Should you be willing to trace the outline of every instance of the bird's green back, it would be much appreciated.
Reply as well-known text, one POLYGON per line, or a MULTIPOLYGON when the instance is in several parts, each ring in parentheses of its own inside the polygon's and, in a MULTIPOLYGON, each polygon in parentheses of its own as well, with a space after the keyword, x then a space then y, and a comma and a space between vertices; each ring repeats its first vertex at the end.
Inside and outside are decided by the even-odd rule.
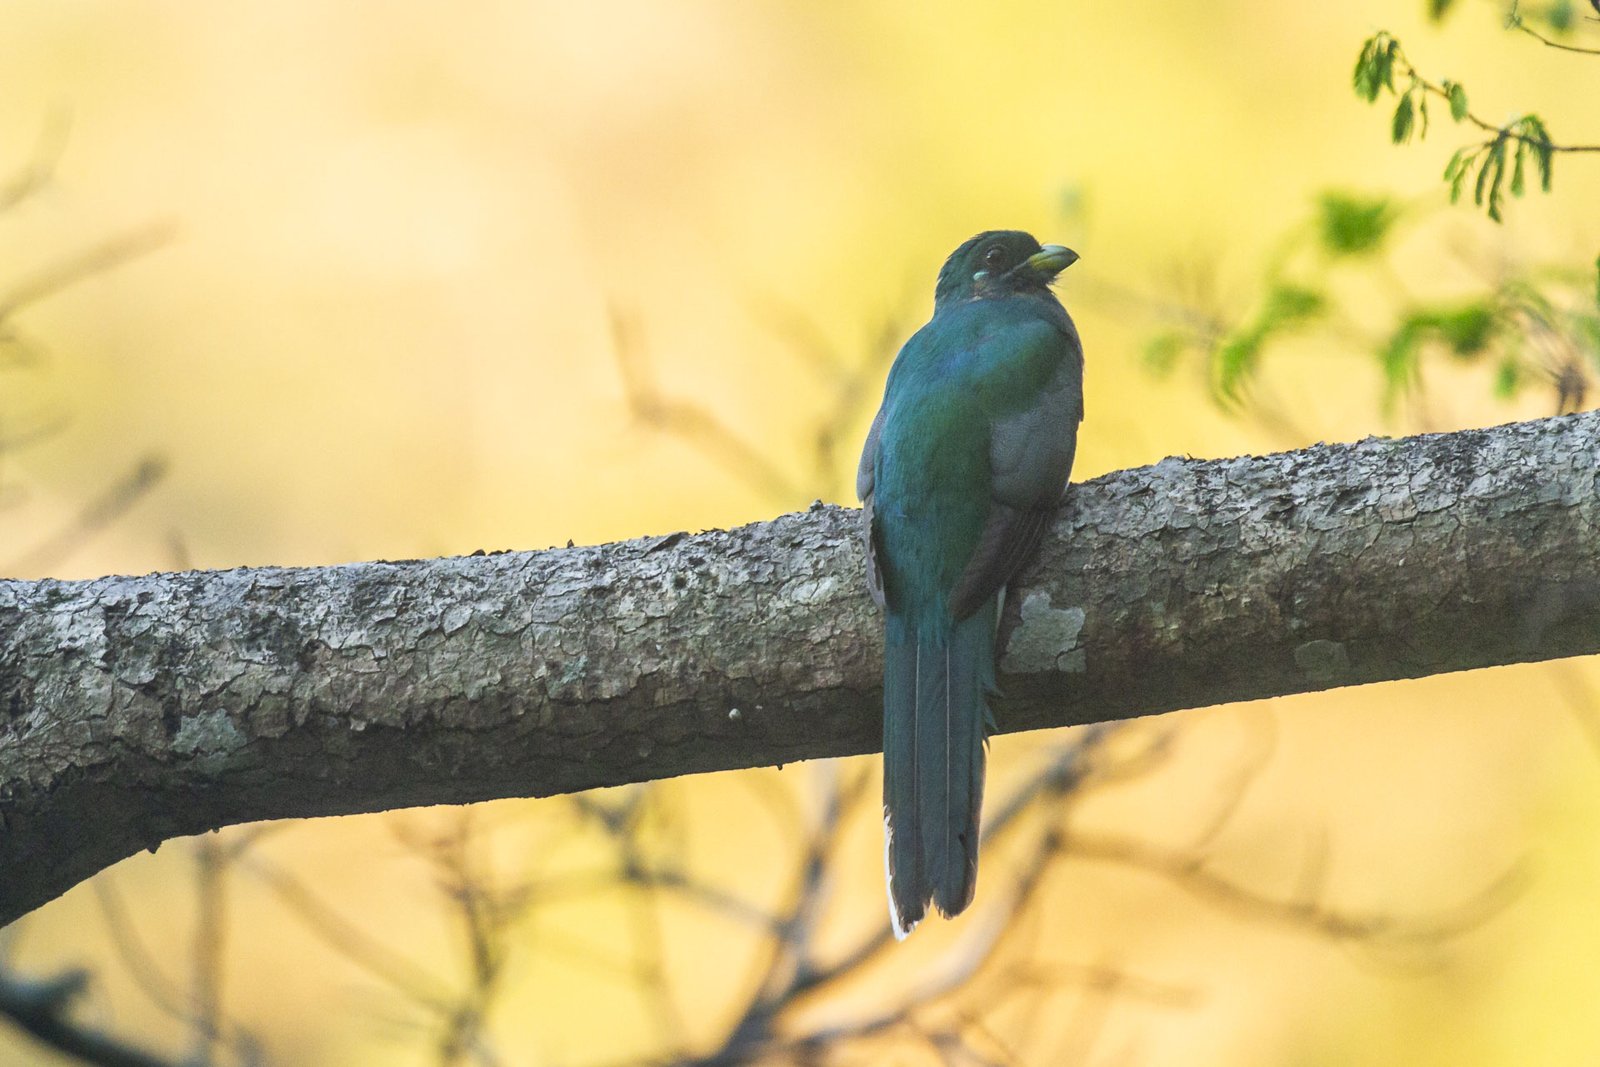
POLYGON ((881 550, 886 597, 903 611, 931 622, 946 611, 947 599, 972 556, 990 513, 991 474, 988 449, 994 424, 1033 405, 1066 361, 1079 359, 1076 346, 1032 299, 975 300, 943 308, 903 349, 891 373, 874 475, 876 512, 883 517, 881 550))

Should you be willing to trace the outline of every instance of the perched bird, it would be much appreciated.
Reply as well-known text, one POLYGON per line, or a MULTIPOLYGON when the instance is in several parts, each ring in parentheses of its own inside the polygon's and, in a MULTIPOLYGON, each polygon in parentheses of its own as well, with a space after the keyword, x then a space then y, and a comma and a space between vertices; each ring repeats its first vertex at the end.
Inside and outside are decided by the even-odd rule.
POLYGON ((858 467, 857 490, 862 501, 870 587, 885 612, 884 721, 884 794, 888 896, 895 934, 902 938, 923 918, 930 902, 946 917, 960 913, 974 898, 987 735, 995 729, 987 701, 995 689, 995 637, 1005 585, 1032 555, 1067 484, 1082 414, 1083 353, 1074 324, 1048 286, 1078 255, 1018 231, 989 231, 965 241, 946 261, 938 277, 933 317, 899 351, 858 467))

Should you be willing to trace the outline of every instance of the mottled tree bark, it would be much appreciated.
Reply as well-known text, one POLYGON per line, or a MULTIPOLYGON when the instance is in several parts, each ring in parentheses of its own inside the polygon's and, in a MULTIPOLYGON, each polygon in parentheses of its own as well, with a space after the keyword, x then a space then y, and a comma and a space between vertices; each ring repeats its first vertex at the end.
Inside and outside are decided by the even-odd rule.
MULTIPOLYGON (((742 528, 587 547, 408 562, 0 583, 0 923, 17 917, 120 858, 169 838, 241 821, 550 794, 652 778, 871 751, 879 745, 880 622, 864 590, 855 511, 822 506, 742 528)), ((1600 414, 1590 413, 1487 430, 1314 448, 1282 455, 1206 462, 1172 459, 1075 486, 1039 559, 1015 587, 1001 636, 1004 697, 996 712, 1003 731, 1057 726, 1600 650, 1600 414)))

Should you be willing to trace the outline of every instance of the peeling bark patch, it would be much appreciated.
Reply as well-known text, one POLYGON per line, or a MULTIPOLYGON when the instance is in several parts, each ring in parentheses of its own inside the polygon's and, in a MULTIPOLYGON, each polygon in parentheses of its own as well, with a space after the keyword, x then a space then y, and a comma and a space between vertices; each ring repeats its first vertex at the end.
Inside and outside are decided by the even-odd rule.
POLYGON ((1085 671, 1085 651, 1077 642, 1086 620, 1086 612, 1080 607, 1054 608, 1047 593, 1035 589, 1026 595, 1020 607, 1021 622, 1008 641, 1001 663, 1001 669, 1009 673, 1037 670, 1044 664, 1052 664, 1055 671, 1076 673, 1085 671))
POLYGON ((1343 643, 1324 639, 1318 639, 1299 644, 1293 651, 1294 660, 1310 681, 1320 684, 1334 684, 1349 676, 1351 666, 1346 648, 1343 643))
POLYGON ((226 711, 218 709, 183 718, 171 743, 172 750, 177 754, 185 757, 223 755, 242 747, 247 743, 247 738, 234 724, 226 711))

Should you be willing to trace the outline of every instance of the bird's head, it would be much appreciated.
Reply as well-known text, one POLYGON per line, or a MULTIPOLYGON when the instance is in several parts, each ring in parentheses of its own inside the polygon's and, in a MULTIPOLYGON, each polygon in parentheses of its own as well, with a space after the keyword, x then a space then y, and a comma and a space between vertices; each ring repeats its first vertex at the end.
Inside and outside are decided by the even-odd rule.
POLYGON ((940 272, 936 290, 936 306, 976 299, 990 299, 1030 293, 1044 293, 1059 273, 1078 259, 1077 253, 1061 245, 1042 245, 1030 235, 1021 231, 987 231, 970 238, 950 255, 940 272))

